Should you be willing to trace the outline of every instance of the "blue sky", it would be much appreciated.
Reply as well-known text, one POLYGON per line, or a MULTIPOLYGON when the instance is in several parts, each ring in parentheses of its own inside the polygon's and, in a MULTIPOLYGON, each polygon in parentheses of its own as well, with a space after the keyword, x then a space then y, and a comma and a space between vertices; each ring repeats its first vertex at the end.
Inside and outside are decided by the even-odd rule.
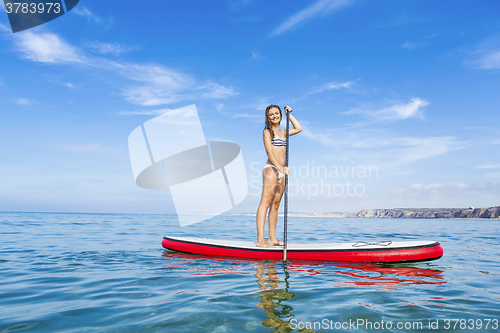
POLYGON ((127 137, 134 128, 165 111, 196 103, 207 141, 232 141, 241 147, 247 170, 250 195, 231 212, 255 212, 260 198, 260 171, 267 160, 263 146, 264 108, 269 104, 290 105, 296 118, 301 122, 305 130, 291 140, 290 211, 315 213, 357 211, 366 208, 425 207, 486 207, 500 204, 500 114, 500 39, 499 2, 322 0, 316 1, 161 1, 145 4, 134 1, 104 1, 82 0, 70 13, 38 27, 13 35, 2 3, 0 9, 0 142, 0 211, 112 212, 117 213, 174 213, 174 208, 168 191, 142 189, 135 185, 128 155, 127 137))

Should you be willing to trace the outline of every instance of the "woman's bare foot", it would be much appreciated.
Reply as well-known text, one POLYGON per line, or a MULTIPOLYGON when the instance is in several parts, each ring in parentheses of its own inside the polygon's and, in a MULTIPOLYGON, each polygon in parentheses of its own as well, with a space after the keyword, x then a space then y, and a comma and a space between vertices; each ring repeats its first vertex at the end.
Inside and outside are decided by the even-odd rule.
POLYGON ((282 246, 284 246, 284 243, 281 241, 277 239, 273 240, 269 240, 269 243, 273 245, 273 246, 277 245, 282 246))
POLYGON ((274 248, 273 244, 271 244, 265 241, 257 241, 256 244, 257 247, 270 248, 274 248))

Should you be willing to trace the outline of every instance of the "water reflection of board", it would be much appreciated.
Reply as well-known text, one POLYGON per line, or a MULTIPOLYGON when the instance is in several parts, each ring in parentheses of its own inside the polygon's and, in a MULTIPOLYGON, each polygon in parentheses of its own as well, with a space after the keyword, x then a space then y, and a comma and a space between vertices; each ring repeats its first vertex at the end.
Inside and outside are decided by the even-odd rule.
MULTIPOLYGON (((362 242, 352 243, 306 244, 288 244, 287 251, 287 259, 332 261, 337 262, 370 262, 377 263, 425 261, 439 259, 443 254, 443 247, 436 241, 399 241, 395 242, 387 241, 378 243, 366 243, 362 242)), ((202 255, 262 259, 282 259, 283 251, 281 245, 270 249, 257 247, 252 242, 238 241, 215 240, 198 238, 176 237, 165 236, 162 241, 162 246, 169 250, 202 255)))

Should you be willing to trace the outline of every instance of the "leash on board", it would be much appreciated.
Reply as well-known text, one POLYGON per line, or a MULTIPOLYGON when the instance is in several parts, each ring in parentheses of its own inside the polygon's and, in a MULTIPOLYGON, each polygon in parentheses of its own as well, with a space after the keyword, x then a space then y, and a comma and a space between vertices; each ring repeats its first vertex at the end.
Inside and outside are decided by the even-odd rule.
MULTIPOLYGON (((284 239, 283 258, 283 262, 286 263, 287 259, 287 224, 288 202, 288 174, 285 174, 285 183, 284 196, 285 194, 284 203, 284 239)), ((289 111, 288 113, 285 106, 286 122, 286 156, 285 167, 288 167, 289 153, 289 111)))

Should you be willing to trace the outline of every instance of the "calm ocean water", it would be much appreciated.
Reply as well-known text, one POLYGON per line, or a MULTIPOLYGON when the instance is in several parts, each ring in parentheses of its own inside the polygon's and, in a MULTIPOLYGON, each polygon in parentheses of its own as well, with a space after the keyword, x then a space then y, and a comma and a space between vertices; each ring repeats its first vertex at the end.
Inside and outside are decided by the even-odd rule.
POLYGON ((476 220, 357 219, 353 218, 289 218, 289 241, 301 243, 400 240, 437 240, 444 246, 444 257, 436 261, 410 264, 374 265, 290 261, 285 268, 280 261, 265 261, 207 257, 167 252, 161 247, 162 235, 201 236, 209 238, 255 240, 255 224, 253 216, 224 216, 185 228, 180 228, 174 216, 161 215, 66 214, 48 213, 0 213, 0 332, 267 332, 349 332, 500 332, 500 247, 499 243, 500 221, 476 220))

